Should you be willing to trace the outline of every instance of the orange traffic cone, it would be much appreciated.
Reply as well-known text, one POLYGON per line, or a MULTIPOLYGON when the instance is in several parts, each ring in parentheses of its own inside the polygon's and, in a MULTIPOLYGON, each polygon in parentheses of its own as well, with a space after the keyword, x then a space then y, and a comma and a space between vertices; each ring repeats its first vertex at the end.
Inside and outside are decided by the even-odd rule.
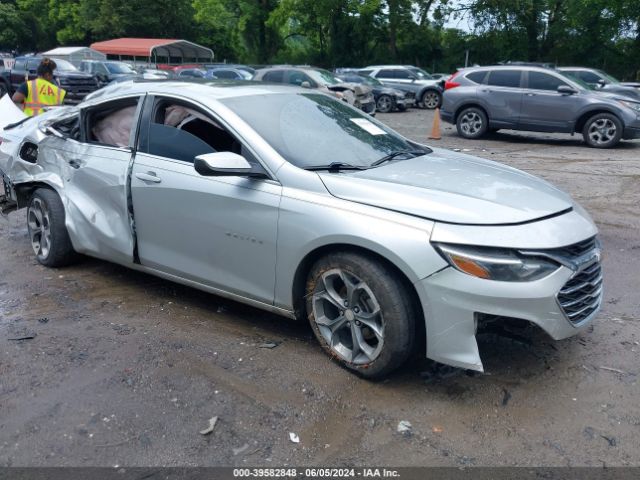
POLYGON ((434 118, 431 133, 428 138, 431 139, 436 140, 440 140, 441 138, 440 121, 440 109, 436 107, 434 114, 434 118))

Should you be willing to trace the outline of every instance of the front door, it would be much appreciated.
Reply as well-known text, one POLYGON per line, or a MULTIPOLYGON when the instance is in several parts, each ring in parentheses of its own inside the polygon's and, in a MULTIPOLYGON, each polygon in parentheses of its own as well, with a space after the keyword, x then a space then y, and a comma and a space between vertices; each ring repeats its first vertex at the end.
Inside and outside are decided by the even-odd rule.
POLYGON ((196 105, 169 98, 157 97, 144 114, 146 126, 142 131, 132 173, 132 198, 139 259, 142 265, 215 288, 271 304, 274 294, 278 208, 281 196, 281 186, 273 180, 242 177, 205 177, 196 172, 193 166, 195 156, 218 151, 232 151, 242 155, 253 164, 260 164, 248 146, 230 133, 221 120, 196 105))
POLYGON ((526 130, 557 132, 569 132, 573 131, 574 122, 579 108, 580 98, 576 95, 565 94, 557 92, 558 86, 565 86, 570 87, 570 85, 557 76, 545 72, 529 71, 527 86, 524 92, 522 103, 522 111, 519 121, 519 127, 526 130))

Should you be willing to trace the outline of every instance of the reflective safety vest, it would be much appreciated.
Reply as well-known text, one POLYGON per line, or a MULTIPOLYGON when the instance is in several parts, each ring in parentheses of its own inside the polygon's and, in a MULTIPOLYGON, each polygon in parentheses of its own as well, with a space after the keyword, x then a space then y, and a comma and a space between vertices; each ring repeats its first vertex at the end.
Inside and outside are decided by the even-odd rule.
POLYGON ((28 94, 24 104, 24 113, 28 116, 35 116, 41 113, 44 107, 49 106, 61 105, 65 97, 66 91, 42 78, 37 78, 27 82, 28 94))

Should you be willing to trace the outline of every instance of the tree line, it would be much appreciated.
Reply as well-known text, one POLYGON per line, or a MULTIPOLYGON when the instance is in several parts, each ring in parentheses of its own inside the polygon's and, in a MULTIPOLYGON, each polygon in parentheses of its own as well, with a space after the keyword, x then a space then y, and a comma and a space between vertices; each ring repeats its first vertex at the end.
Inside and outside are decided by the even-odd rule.
POLYGON ((547 62, 560 65, 582 65, 600 68, 626 79, 636 79, 640 73, 640 0, 135 0, 0 0, 0 50, 27 52, 43 51, 56 46, 85 45, 97 41, 120 37, 183 38, 213 48, 218 61, 235 61, 252 64, 305 63, 328 67, 348 66, 356 67, 374 63, 403 63, 419 65, 428 70, 450 72, 463 65, 468 54, 469 64, 487 64, 511 60, 547 62))

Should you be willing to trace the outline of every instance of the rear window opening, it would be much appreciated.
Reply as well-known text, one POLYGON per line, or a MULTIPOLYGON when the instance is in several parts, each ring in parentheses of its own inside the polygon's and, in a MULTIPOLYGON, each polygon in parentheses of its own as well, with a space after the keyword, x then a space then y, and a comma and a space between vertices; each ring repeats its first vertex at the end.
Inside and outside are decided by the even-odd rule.
POLYGON ((139 99, 136 97, 112 102, 95 109, 91 109, 87 112, 86 123, 87 140, 91 143, 96 143, 103 145, 117 147, 125 147, 129 146, 134 124, 135 115, 139 99))

